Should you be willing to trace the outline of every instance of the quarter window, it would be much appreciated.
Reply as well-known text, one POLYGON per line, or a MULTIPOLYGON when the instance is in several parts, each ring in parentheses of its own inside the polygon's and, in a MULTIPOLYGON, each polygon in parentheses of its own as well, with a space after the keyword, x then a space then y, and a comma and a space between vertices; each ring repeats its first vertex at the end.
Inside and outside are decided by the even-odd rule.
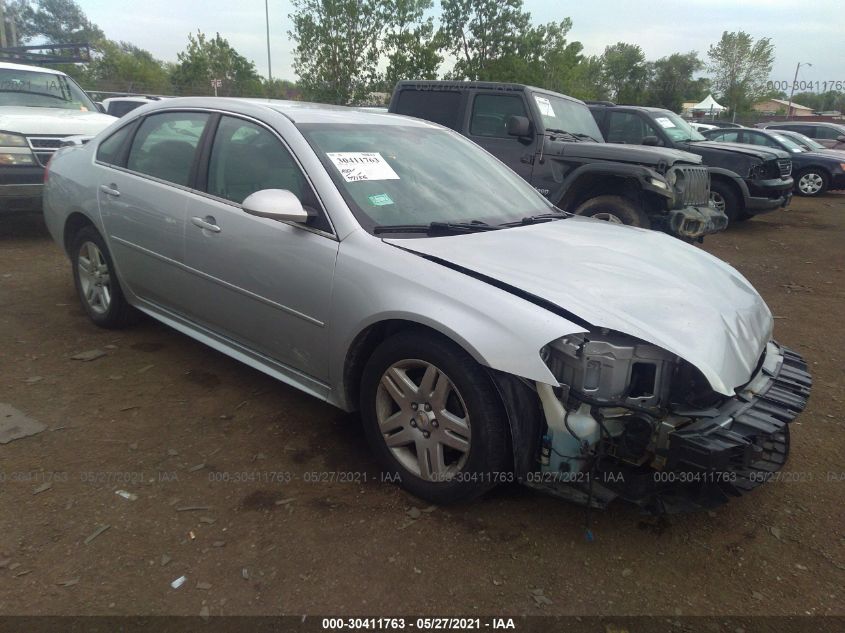
POLYGON ((111 165, 119 164, 121 158, 122 150, 134 126, 131 124, 123 127, 114 133, 101 143, 97 151, 97 160, 111 165))
POLYGON ((131 147, 126 167, 133 171, 155 177, 179 185, 188 186, 191 170, 202 134, 209 118, 209 114, 193 112, 170 112, 148 116, 140 126, 131 147))
POLYGON ((527 116, 525 106, 521 97, 505 95, 477 95, 474 100, 470 132, 474 136, 505 138, 512 138, 507 133, 507 121, 512 116, 527 116))
POLYGON ((723 142, 739 142, 739 133, 734 131, 732 132, 723 132, 719 134, 715 135, 715 138, 723 142))

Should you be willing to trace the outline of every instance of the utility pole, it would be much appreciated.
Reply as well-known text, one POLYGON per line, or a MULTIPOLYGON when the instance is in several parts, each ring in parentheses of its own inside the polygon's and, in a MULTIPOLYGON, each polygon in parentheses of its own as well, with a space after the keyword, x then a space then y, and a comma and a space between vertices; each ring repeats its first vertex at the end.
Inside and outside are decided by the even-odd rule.
MULTIPOLYGON (((272 67, 271 63, 270 40, 269 15, 269 0, 265 0, 265 8, 266 28, 267 48, 268 70, 268 82, 272 84, 272 67)), ((0 0, 1 4, 3 0, 0 0)))
POLYGON ((0 48, 7 48, 6 27, 6 16, 5 11, 4 0, 0 0, 0 48))
POLYGON ((797 83, 797 79, 800 67, 803 65, 808 66, 812 66, 812 63, 803 63, 799 62, 796 67, 794 78, 791 88, 788 108, 787 111, 787 119, 791 118, 792 105, 793 101, 793 97, 795 89, 795 84, 797 83))

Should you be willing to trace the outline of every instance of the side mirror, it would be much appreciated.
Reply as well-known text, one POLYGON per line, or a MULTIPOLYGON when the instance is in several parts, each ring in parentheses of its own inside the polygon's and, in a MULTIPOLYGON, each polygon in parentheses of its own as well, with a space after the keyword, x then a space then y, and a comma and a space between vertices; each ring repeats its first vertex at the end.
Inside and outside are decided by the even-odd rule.
POLYGON ((642 145, 651 146, 660 146, 660 141, 658 137, 653 135, 649 135, 644 137, 641 142, 642 145))
POLYGON ((838 142, 845 143, 845 135, 841 135, 836 139, 838 142))
POLYGON ((532 135, 532 126, 530 121, 527 117, 521 116, 512 116, 508 118, 506 130, 509 136, 524 137, 528 137, 532 135))
POLYGON ((274 189, 266 189, 251 194, 242 202, 242 208, 245 213, 255 216, 281 221, 300 223, 306 223, 309 216, 298 198, 290 190, 274 189))

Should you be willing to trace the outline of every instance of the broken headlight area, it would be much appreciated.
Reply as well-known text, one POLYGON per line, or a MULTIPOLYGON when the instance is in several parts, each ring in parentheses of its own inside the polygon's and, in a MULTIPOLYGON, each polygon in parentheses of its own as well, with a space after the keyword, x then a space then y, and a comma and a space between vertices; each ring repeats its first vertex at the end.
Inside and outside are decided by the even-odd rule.
POLYGON ((750 381, 730 398, 714 392, 699 371, 682 359, 658 347, 623 335, 606 331, 566 337, 546 346, 540 353, 559 382, 559 387, 538 383, 536 387, 545 421, 538 457, 539 471, 528 477, 528 483, 580 503, 602 508, 618 497, 655 513, 688 511, 714 507, 763 483, 784 466, 789 448, 789 422, 804 409, 812 381, 802 357, 771 341, 750 381))

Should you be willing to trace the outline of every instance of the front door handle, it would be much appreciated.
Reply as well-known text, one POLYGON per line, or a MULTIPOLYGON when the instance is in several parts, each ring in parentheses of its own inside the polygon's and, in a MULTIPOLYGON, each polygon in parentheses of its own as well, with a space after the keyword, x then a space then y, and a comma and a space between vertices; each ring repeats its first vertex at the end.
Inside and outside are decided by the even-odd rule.
POLYGON ((100 185, 100 190, 104 193, 111 196, 115 197, 119 197, 120 193, 115 184, 109 185, 100 185))
POLYGON ((223 230, 216 224, 216 220, 211 216, 206 216, 205 218, 197 217, 192 217, 191 220, 192 224, 202 229, 210 231, 214 233, 219 233, 223 230))

